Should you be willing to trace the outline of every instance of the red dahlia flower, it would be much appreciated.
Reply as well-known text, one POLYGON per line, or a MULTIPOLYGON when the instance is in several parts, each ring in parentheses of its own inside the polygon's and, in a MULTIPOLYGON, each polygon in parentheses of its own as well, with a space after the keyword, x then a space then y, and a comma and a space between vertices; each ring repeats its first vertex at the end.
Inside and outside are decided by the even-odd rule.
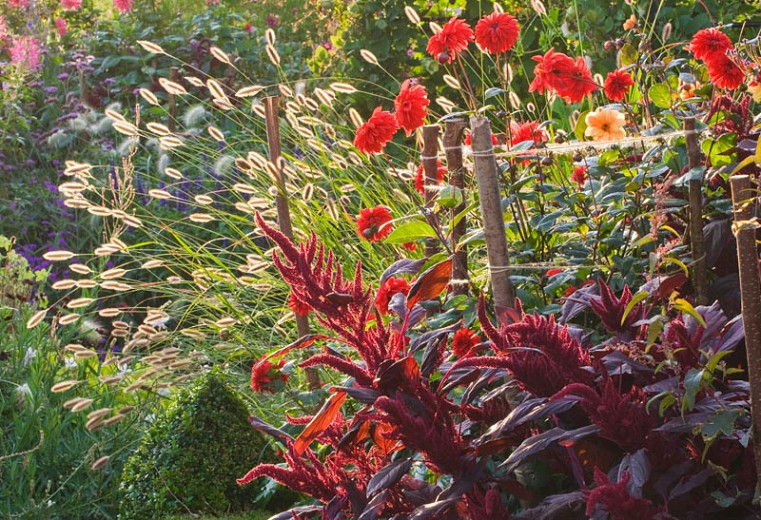
POLYGON ((426 49, 428 53, 442 64, 447 64, 452 62, 458 53, 466 49, 469 42, 474 39, 474 34, 470 26, 463 20, 453 17, 443 26, 442 30, 431 37, 427 45, 426 49))
POLYGON ((543 129, 539 128, 539 123, 535 121, 530 121, 522 123, 511 121, 510 124, 510 147, 526 141, 532 141, 535 145, 549 140, 543 129))
POLYGON ((486 51, 493 54, 507 52, 513 48, 518 39, 520 27, 514 17, 506 13, 495 13, 483 17, 477 24, 475 28, 475 38, 477 43, 486 51))
POLYGON ((720 55, 724 55, 726 51, 733 47, 729 38, 720 31, 714 28, 707 28, 699 31, 695 34, 689 45, 690 50, 696 58, 708 62, 714 57, 720 55))
POLYGON ((425 88, 419 84, 411 85, 410 80, 406 80, 402 83, 400 91, 394 102, 395 115, 398 125, 405 130, 407 137, 417 128, 424 124, 427 113, 426 107, 430 104, 425 88))
POLYGON ((728 89, 737 89, 743 82, 745 77, 745 73, 737 64, 724 54, 716 54, 707 61, 707 67, 709 76, 711 81, 716 87, 728 89))
POLYGON ((605 94, 611 101, 618 102, 622 101, 632 85, 634 85, 634 81, 630 74, 623 70, 617 70, 608 74, 604 83, 604 90, 605 94))
POLYGON ((381 107, 376 107, 369 120, 358 129, 354 141, 354 145, 362 152, 366 154, 378 153, 382 151, 383 147, 391 140, 398 127, 397 120, 395 116, 389 112, 381 109, 381 107))
POLYGON ((466 328, 463 328, 456 331, 453 336, 452 345, 452 349, 454 354, 459 357, 464 357, 474 348, 481 343, 481 339, 478 334, 466 328))
POLYGON ((390 212, 385 206, 377 206, 376 207, 362 209, 357 219, 357 228, 360 235, 367 240, 371 242, 377 242, 389 235, 393 227, 388 223, 392 220, 390 212))
POLYGON ((288 381, 288 374, 279 370, 285 365, 285 359, 281 359, 277 365, 275 365, 267 359, 263 359, 252 366, 251 381, 251 388, 256 392, 261 392, 274 393, 275 389, 279 389, 288 381))
POLYGON ((581 165, 579 166, 575 166, 572 174, 570 180, 577 183, 580 187, 583 186, 586 180, 586 175, 588 168, 585 166, 581 165))
POLYGON ((541 94, 546 90, 554 92, 567 101, 572 103, 580 101, 588 94, 596 90, 597 86, 594 82, 583 58, 578 57, 576 61, 562 53, 556 53, 551 49, 543 56, 534 56, 533 59, 538 62, 534 70, 535 77, 530 86, 529 91, 537 91, 541 94))
MULTIPOLYGON (((414 181, 414 187, 421 195, 425 196, 425 175, 424 170, 422 162, 417 170, 416 175, 414 181)), ((442 164, 440 160, 437 160, 437 183, 441 183, 448 169, 442 164)))
POLYGON ((389 310, 388 306, 393 295, 400 293, 407 295, 411 287, 409 283, 403 278, 388 278, 380 288, 376 296, 375 305, 379 312, 383 314, 389 314, 389 310))

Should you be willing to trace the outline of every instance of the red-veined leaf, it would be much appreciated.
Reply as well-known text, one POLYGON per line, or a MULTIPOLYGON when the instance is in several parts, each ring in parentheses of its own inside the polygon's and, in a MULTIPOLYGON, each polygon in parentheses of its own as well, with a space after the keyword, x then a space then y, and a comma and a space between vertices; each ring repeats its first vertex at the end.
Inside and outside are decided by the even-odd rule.
POLYGON ((324 404, 320 410, 313 418, 305 428, 293 444, 293 449, 296 454, 301 455, 312 441, 330 425, 340 409, 347 395, 346 392, 340 391, 332 395, 324 404))
POLYGON ((407 308, 410 309, 418 302, 432 299, 438 296, 446 287, 449 283, 452 271, 452 258, 448 258, 426 270, 412 286, 407 296, 407 308))

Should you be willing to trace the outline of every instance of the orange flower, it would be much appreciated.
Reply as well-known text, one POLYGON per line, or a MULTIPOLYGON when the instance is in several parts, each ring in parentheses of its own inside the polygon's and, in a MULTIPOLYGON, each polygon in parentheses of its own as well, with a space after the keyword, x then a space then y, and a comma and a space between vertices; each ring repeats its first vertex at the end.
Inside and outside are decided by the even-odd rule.
POLYGON ((402 83, 400 91, 394 102, 395 116, 399 126, 404 129, 407 137, 417 128, 424 124, 427 113, 427 107, 430 103, 425 88, 420 85, 411 85, 410 80, 406 80, 402 83))
POLYGON ((624 129, 625 121, 624 114, 616 110, 599 108, 587 114, 585 120, 587 127, 585 131, 585 136, 590 137, 597 142, 613 141, 625 138, 626 134, 624 129))
POLYGON ((475 28, 475 38, 477 43, 487 52, 494 54, 506 52, 513 48, 518 39, 520 27, 514 17, 506 13, 499 13, 495 12, 482 18, 477 24, 475 28))
POLYGON ((470 26, 463 20, 453 17, 443 26, 442 30, 431 37, 427 45, 426 49, 428 53, 442 64, 447 64, 452 62, 460 51, 467 49, 468 43, 474 39, 474 34, 470 26))
POLYGON ((634 29, 637 25, 637 20, 636 15, 632 14, 623 24, 623 29, 627 31, 630 30, 634 29))

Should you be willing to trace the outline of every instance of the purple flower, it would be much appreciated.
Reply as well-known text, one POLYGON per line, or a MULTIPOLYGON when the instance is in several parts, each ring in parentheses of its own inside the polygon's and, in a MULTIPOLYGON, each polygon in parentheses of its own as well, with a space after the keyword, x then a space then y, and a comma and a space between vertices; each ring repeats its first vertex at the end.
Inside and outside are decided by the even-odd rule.
POLYGON ((277 16, 271 14, 267 16, 265 20, 268 27, 274 28, 278 26, 279 20, 277 16))

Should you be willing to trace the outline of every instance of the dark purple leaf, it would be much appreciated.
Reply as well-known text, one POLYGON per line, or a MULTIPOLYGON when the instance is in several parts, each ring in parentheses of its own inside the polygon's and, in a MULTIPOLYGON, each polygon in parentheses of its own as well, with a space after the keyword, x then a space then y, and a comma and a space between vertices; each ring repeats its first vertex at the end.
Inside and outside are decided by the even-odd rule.
POLYGON ((695 427, 706 422, 709 416, 711 415, 710 412, 705 412, 701 413, 692 413, 685 416, 684 418, 680 417, 675 418, 655 429, 657 431, 672 433, 686 433, 691 431, 695 427))
POLYGON ((462 327, 461 323, 456 323, 447 327, 434 330, 424 333, 413 339, 410 342, 409 348, 410 352, 415 352, 425 346, 438 340, 443 335, 448 335, 453 333, 462 327))
POLYGON ((668 491, 672 486, 676 482, 686 474, 698 467, 697 463, 690 461, 684 461, 669 467, 653 484, 653 488, 665 501, 669 495, 668 491))
POLYGON ((679 484, 674 487, 669 494, 668 501, 670 501, 691 491, 702 484, 711 477, 713 476, 713 472, 708 469, 704 469, 696 474, 680 480, 679 484))
POLYGON ((447 374, 445 378, 442 378, 438 391, 440 394, 445 395, 458 386, 469 384, 479 376, 481 372, 481 368, 466 367, 468 368, 457 369, 453 370, 447 374))
POLYGON ((717 348, 717 352, 734 349, 745 337, 744 326, 741 316, 737 316, 725 325, 722 332, 721 342, 717 348))
POLYGON ((513 518, 517 520, 566 520, 570 518, 581 518, 584 511, 585 501, 581 490, 569 493, 552 495, 544 499, 541 504, 533 508, 525 510, 513 518))
POLYGON ((547 401, 546 398, 538 397, 540 398, 531 398, 524 401, 514 408, 507 417, 492 425, 482 438, 482 439, 491 438, 502 433, 509 433, 516 427, 518 423, 525 414, 547 401))
POLYGON ((376 495, 367 505, 362 513, 357 520, 376 520, 378 517, 379 511, 383 506, 388 498, 388 490, 384 490, 384 491, 376 495))
POLYGON ((340 495, 336 495, 326 504, 322 516, 323 520, 339 520, 343 518, 343 514, 342 511, 347 501, 346 497, 340 495))
POLYGON ((315 506, 302 506, 296 507, 286 511, 282 512, 270 517, 268 520, 292 520, 294 513, 298 515, 315 513, 319 512, 323 510, 323 506, 315 506))
POLYGON ((409 472, 413 462, 412 458, 407 458, 395 461, 381 469, 371 478, 367 485, 366 494, 368 498, 380 491, 385 490, 397 483, 401 478, 409 472))
POLYGON ((381 286, 388 278, 402 274, 417 274, 421 268, 425 265, 427 259, 420 259, 416 260, 410 259, 403 259, 395 262, 385 270, 381 277, 379 282, 381 286))
POLYGON ((466 390, 461 399, 461 405, 469 404, 472 400, 476 398, 481 391, 492 382, 495 377, 503 371, 499 369, 490 368, 492 369, 485 369, 478 379, 472 382, 466 390))
POLYGON ((582 287, 566 298, 564 304, 562 305, 560 318, 558 319, 558 323, 562 324, 566 323, 574 317, 585 310, 589 307, 591 299, 595 296, 598 289, 596 284, 582 287))
POLYGON ((718 300, 724 313, 728 316, 735 316, 739 315, 741 311, 741 307, 740 303, 741 299, 739 276, 737 272, 732 272, 718 279, 708 287, 708 295, 710 300, 718 300))
POLYGON ((360 442, 368 437, 368 434, 370 427, 366 420, 357 420, 338 442, 337 449, 340 450, 345 448, 350 445, 360 442))
POLYGON ((623 478, 623 473, 627 473, 631 476, 627 487, 630 495, 635 498, 642 498, 642 491, 644 486, 650 477, 651 465, 648 457, 644 448, 632 454, 626 454, 622 459, 618 469, 618 475, 617 480, 620 482, 623 478))
POLYGON ((673 376, 675 377, 668 378, 643 387, 643 391, 648 394, 659 394, 664 392, 673 391, 679 387, 680 381, 679 377, 673 376))
POLYGON ((405 479, 403 491, 402 492, 406 499, 415 505, 422 505, 433 502, 441 491, 441 488, 422 480, 409 478, 411 479, 405 479))
POLYGON ((437 515, 441 514, 457 502, 461 498, 449 498, 449 499, 438 501, 418 507, 409 515, 408 520, 422 520, 437 515))
POLYGON ((398 316, 401 321, 404 321, 406 318, 408 309, 406 303, 406 296, 402 293, 394 293, 389 301, 388 308, 398 316))
POLYGON ((618 350, 615 350, 606 355, 601 359, 609 375, 632 374, 633 371, 648 372, 652 371, 649 367, 639 362, 628 357, 622 352, 618 350))
POLYGON ((428 269, 414 282, 407 295, 407 308, 410 309, 417 303, 435 298, 444 290, 449 283, 452 271, 452 267, 453 261, 451 257, 436 264, 428 269))
POLYGON ((721 257, 724 250, 734 239, 731 229, 731 219, 723 219, 709 222, 705 224, 703 230, 705 249, 705 262, 708 269, 715 267, 721 257))
POLYGON ((499 467, 508 472, 512 471, 530 457, 546 449, 553 444, 560 441, 575 442, 599 431, 599 427, 595 425, 589 425, 574 430, 568 431, 556 427, 537 435, 530 437, 514 450, 512 454, 499 467))
POLYGON ((442 337, 438 342, 432 342, 427 345, 421 361, 421 375, 427 377, 437 369, 443 358, 441 353, 446 343, 446 337, 442 337))
POLYGON ((479 480, 488 461, 488 458, 482 458, 479 462, 471 467, 463 474, 455 477, 454 481, 450 487, 442 491, 436 500, 443 501, 452 498, 456 499, 463 496, 470 491, 475 483, 479 480))
POLYGON ((426 315, 426 310, 422 307, 418 305, 411 309, 408 316, 407 321, 407 328, 412 327, 421 321, 426 315))
POLYGON ((356 400, 365 404, 373 404, 381 394, 375 390, 370 388, 346 387, 332 387, 338 391, 343 391, 356 400))
POLYGON ((294 440, 290 435, 258 418, 253 416, 249 418, 250 424, 257 430, 268 434, 284 445, 288 443, 286 442, 294 440))

